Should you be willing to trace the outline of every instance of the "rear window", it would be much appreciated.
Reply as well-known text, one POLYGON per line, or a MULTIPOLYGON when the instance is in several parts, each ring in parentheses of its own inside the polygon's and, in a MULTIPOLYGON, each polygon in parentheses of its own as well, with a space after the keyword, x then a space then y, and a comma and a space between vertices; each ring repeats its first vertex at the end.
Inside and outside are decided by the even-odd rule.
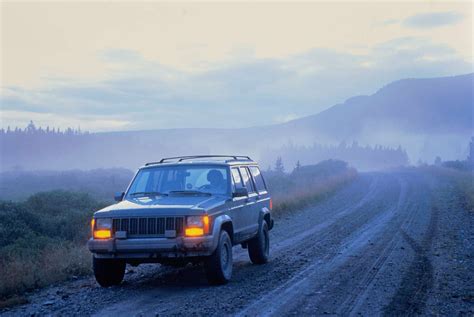
POLYGON ((263 177, 258 167, 256 166, 250 166, 249 168, 252 175, 255 181, 258 193, 259 192, 265 191, 267 190, 266 187, 263 177))

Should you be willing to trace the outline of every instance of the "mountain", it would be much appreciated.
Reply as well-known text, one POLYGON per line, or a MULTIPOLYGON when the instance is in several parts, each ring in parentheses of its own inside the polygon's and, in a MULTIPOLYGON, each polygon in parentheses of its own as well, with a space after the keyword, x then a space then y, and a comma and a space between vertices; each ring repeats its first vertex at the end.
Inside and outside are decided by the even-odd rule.
POLYGON ((350 98, 346 102, 334 106, 318 114, 289 122, 285 126, 290 129, 305 129, 326 135, 337 140, 361 135, 374 129, 384 131, 388 130, 401 131, 417 134, 471 134, 473 127, 473 101, 474 73, 460 76, 425 79, 405 79, 394 82, 384 87, 371 96, 361 96, 350 98))
MULTIPOLYGON (((474 74, 437 78, 400 80, 387 85, 370 96, 356 96, 317 114, 280 124, 240 129, 170 129, 142 131, 127 131, 78 135, 72 134, 54 134, 35 131, 0 133, 1 170, 10 170, 15 168, 32 169, 83 169, 117 167, 135 168, 149 161, 155 161, 164 156, 192 154, 225 153, 247 154, 259 159, 265 157, 264 166, 271 164, 273 159, 267 153, 282 153, 283 160, 285 152, 278 150, 300 147, 325 148, 318 145, 333 145, 359 143, 353 150, 359 152, 367 145, 382 145, 395 149, 401 147, 406 150, 412 163, 418 160, 433 161, 438 154, 444 159, 461 159, 467 157, 467 146, 473 133, 473 86, 474 74)), ((373 156, 365 161, 365 165, 372 165, 376 153, 381 153, 382 147, 374 147, 375 152, 367 147, 366 153, 359 154, 359 161, 368 155, 373 156)))

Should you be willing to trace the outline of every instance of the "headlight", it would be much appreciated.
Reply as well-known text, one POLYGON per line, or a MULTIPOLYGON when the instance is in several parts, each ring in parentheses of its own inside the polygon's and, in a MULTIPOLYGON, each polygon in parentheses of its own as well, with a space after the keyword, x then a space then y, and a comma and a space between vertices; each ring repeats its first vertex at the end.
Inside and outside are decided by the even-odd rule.
POLYGON ((93 235, 94 239, 106 239, 111 238, 112 234, 112 219, 108 218, 99 218, 97 219, 93 219, 91 224, 92 226, 93 235))
POLYGON ((209 216, 205 215, 206 216, 188 216, 186 220, 186 227, 185 232, 186 236, 201 236, 209 233, 209 216))
POLYGON ((112 229, 112 219, 108 218, 100 218, 96 219, 96 229, 112 229))
POLYGON ((187 227, 200 227, 202 228, 204 223, 203 222, 203 217, 201 216, 190 216, 188 217, 187 218, 187 227))

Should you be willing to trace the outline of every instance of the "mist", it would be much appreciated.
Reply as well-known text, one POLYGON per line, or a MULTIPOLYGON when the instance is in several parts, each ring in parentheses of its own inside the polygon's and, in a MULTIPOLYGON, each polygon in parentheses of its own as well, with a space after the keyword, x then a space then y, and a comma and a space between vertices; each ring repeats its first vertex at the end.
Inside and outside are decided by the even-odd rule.
POLYGON ((335 158, 344 160, 360 170, 375 170, 424 163, 432 163, 438 156, 445 160, 461 160, 467 158, 469 141, 473 134, 472 119, 473 108, 472 89, 473 74, 459 76, 427 79, 410 79, 397 81, 382 88, 370 96, 357 96, 314 115, 279 124, 258 127, 235 129, 175 129, 90 133, 70 128, 62 131, 49 127, 36 127, 33 121, 27 128, 9 128, 0 130, 1 160, 1 170, 57 170, 111 168, 125 168, 134 170, 147 162, 154 161, 166 156, 215 153, 249 155, 261 162, 262 166, 272 166, 277 157, 281 157, 290 170, 298 160, 310 165, 325 159, 335 158))

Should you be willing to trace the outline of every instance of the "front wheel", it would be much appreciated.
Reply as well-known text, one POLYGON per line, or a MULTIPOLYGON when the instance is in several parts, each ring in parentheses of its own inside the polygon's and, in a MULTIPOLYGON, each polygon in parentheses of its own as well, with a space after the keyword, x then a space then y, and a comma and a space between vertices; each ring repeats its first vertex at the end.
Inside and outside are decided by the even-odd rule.
POLYGON ((124 260, 108 259, 101 259, 93 257, 93 268, 95 277, 97 282, 103 287, 107 287, 115 285, 119 285, 122 281, 125 273, 125 268, 126 264, 124 260))
POLYGON ((213 254, 206 259, 205 264, 205 269, 208 280, 210 284, 218 285, 225 284, 230 281, 232 274, 233 257, 232 256, 232 244, 231 240, 227 231, 221 231, 218 245, 216 249, 213 254))
POLYGON ((248 242, 248 251, 251 262, 255 264, 263 264, 268 262, 269 254, 270 243, 268 226, 266 221, 264 220, 262 224, 256 237, 255 237, 248 242))

